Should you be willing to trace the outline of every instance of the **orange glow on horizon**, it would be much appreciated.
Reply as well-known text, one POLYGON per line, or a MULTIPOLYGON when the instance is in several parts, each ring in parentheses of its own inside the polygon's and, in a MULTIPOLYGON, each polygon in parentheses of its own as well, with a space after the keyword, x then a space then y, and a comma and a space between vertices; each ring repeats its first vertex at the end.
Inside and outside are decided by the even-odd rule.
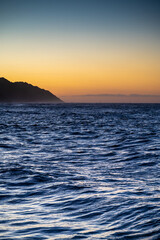
POLYGON ((160 68, 159 70, 160 55, 156 48, 140 45, 141 46, 136 45, 132 46, 119 43, 113 43, 110 41, 107 46, 105 42, 100 43, 94 42, 90 45, 84 42, 75 44, 72 47, 72 43, 56 44, 51 47, 50 45, 45 46, 41 43, 28 46, 24 39, 22 42, 18 42, 8 43, 2 50, 2 56, 0 63, 1 75, 11 81, 24 81, 48 90, 59 97, 68 96, 68 98, 74 101, 71 95, 98 94, 149 94, 156 95, 160 94, 160 68))

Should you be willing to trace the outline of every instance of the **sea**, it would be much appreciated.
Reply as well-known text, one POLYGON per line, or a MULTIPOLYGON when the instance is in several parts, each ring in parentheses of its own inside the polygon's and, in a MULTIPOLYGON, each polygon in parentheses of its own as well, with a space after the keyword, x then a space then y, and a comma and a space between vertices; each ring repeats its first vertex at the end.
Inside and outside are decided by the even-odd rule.
POLYGON ((114 240, 145 240, 160 240, 160 104, 65 104, 0 104, 0 240, 45 240, 80 239, 97 240, 101 239, 114 240))

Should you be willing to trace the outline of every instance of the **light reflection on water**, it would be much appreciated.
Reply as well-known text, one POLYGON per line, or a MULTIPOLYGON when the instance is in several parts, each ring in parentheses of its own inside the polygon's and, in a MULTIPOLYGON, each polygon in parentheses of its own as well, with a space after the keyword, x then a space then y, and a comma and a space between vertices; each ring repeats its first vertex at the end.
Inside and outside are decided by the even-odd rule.
POLYGON ((160 191, 159 187, 160 179, 159 171, 160 139, 160 105, 148 104, 133 105, 119 104, 87 104, 27 105, 0 105, 0 112, 0 204, 0 240, 26 239, 39 239, 92 239, 116 239, 120 240, 131 239, 160 239, 159 225, 160 221, 160 191))

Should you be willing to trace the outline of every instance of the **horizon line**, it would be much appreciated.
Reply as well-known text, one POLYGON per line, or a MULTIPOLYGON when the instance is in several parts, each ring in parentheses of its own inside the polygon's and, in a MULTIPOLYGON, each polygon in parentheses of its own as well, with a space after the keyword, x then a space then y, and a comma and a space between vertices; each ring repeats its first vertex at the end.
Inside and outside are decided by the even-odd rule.
POLYGON ((160 94, 155 94, 157 95, 151 94, 81 94, 77 95, 61 95, 61 97, 160 97, 160 94))

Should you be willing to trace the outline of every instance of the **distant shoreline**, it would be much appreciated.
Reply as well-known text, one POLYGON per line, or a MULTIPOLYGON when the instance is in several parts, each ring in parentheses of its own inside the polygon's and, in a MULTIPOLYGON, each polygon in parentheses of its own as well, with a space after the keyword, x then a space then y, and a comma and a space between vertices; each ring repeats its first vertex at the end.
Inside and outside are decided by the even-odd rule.
POLYGON ((36 86, 34 86, 25 82, 15 82, 13 83, 4 78, 0 78, 0 102, 3 103, 28 103, 62 103, 63 101, 59 98, 51 93, 50 91, 42 89, 36 86))

